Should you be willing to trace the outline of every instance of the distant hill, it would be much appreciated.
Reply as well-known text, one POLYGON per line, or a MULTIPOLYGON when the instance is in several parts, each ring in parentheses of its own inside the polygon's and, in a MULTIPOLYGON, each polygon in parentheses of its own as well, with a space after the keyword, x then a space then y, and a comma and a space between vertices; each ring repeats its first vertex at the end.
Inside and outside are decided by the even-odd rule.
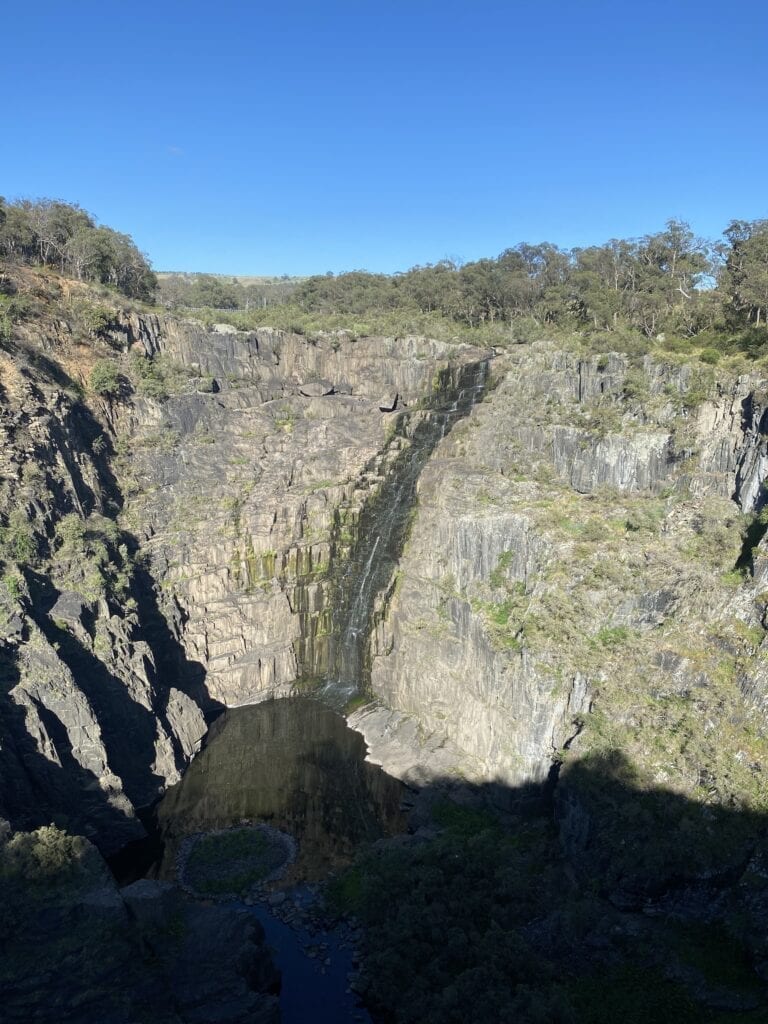
POLYGON ((266 307, 285 303, 304 278, 281 276, 243 276, 177 272, 161 272, 157 274, 159 299, 161 304, 173 309, 185 307, 190 308, 249 309, 266 307))

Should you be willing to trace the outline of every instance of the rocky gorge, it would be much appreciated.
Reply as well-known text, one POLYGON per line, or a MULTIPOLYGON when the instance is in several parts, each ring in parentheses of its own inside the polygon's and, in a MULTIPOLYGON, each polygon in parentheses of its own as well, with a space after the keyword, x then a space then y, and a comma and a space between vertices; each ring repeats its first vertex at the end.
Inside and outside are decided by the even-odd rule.
MULTIPOLYGON (((707 925, 733 911, 748 920, 747 956, 759 988, 767 978, 764 840, 768 581, 762 513, 768 469, 768 381, 696 363, 579 352, 547 340, 495 350, 416 337, 358 337, 343 331, 312 336, 266 329, 247 332, 126 309, 98 337, 75 332, 59 317, 26 326, 0 348, 2 569, 0 592, 0 815, 18 835, 55 824, 111 855, 145 834, 144 812, 183 775, 215 717, 225 709, 298 694, 320 695, 366 738, 368 758, 415 789, 449 788, 461 805, 490 804, 513 817, 548 800, 570 884, 597 891, 614 913, 673 913, 707 925), (106 394, 82 387, 96 363, 114 360, 119 384, 106 394)), ((256 989, 268 1020, 275 986, 262 949, 256 989)), ((119 891, 104 876, 98 886, 124 915, 143 894, 119 891)), ((706 1005, 753 1012, 763 998, 714 995, 706 1005)), ((20 1021, 29 1008, 31 983, 7 1000, 20 1021)), ((182 1000, 168 1006, 168 1019, 204 1020, 182 1000)), ((81 1019, 74 995, 47 1019, 81 1019)), ((154 942, 132 909, 135 946, 154 942)), ((192 912, 181 903, 150 926, 192 912)), ((153 907, 178 898, 156 887, 153 907)))

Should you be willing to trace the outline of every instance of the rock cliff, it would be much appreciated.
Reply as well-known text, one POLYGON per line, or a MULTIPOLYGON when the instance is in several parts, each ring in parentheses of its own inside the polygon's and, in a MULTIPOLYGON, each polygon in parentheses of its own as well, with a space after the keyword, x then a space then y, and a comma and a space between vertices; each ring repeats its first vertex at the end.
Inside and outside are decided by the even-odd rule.
POLYGON ((765 605, 764 477, 768 464, 765 382, 689 363, 634 362, 617 353, 585 358, 542 342, 499 352, 486 387, 486 352, 418 338, 356 338, 343 332, 311 338, 272 330, 241 332, 134 312, 119 314, 101 340, 68 337, 55 323, 7 343, 2 354, 3 419, 2 758, 2 812, 17 826, 32 827, 56 819, 91 836, 108 852, 142 830, 135 814, 183 772, 216 709, 319 686, 340 705, 361 685, 374 701, 349 719, 364 732, 374 757, 399 776, 418 781, 447 776, 511 786, 544 782, 560 764, 620 748, 647 784, 669 785, 694 798, 751 802, 755 797, 765 738, 765 605), (105 352, 122 373, 118 389, 100 398, 76 384, 105 352))
MULTIPOLYGON (((134 809, 150 804, 181 772, 200 744, 208 712, 335 680, 346 654, 337 605, 367 625, 378 577, 370 574, 371 509, 386 489, 408 477, 410 490, 432 444, 466 411, 456 396, 466 376, 485 356, 479 351, 417 338, 356 340, 343 334, 316 339, 267 330, 244 334, 144 314, 126 313, 113 323, 108 339, 76 341, 54 324, 7 343, 1 355, 3 576, 0 598, 3 679, 0 812, 18 827, 32 828, 54 819, 90 836, 108 853, 143 831, 134 809), (113 358, 116 346, 122 351, 120 393, 100 398, 79 385, 99 355, 113 358), (367 592, 360 598, 358 582, 365 574, 367 592)), ((400 496, 404 525, 408 496, 400 496)))
POLYGON ((762 507, 766 440, 762 432, 764 382, 746 378, 718 380, 688 366, 631 365, 621 356, 578 358, 541 343, 507 353, 493 362, 496 387, 438 447, 419 482, 417 514, 392 587, 380 599, 372 645, 372 691, 380 703, 353 713, 350 722, 365 733, 373 758, 408 780, 451 775, 513 786, 545 780, 555 764, 608 748, 622 749, 650 785, 668 785, 695 797, 707 789, 710 800, 754 799, 764 739, 765 601, 759 519, 749 535, 747 516, 762 507))

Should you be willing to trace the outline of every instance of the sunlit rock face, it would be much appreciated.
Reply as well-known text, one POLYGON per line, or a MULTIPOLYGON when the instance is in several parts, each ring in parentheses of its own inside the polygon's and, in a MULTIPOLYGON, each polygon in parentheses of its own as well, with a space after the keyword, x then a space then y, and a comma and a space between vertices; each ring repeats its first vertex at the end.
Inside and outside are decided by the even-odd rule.
MULTIPOLYGON (((764 499, 761 475, 766 446, 761 384, 746 377, 704 389, 689 366, 663 367, 646 358, 638 368, 619 355, 583 360, 540 343, 503 356, 492 365, 496 386, 436 449, 419 482, 417 512, 393 585, 381 595, 372 642, 372 691, 386 707, 357 711, 350 720, 363 731, 374 759, 405 779, 422 780, 446 774, 516 784, 545 781, 554 762, 605 740, 589 727, 607 715, 616 740, 636 749, 638 761, 653 773, 650 736, 666 736, 664 701, 672 694, 702 694, 713 724, 743 693, 755 708, 764 694, 762 563, 756 548, 754 578, 732 574, 745 557, 742 511, 760 508, 764 499)), ((697 760, 669 744, 668 761, 696 788, 697 760)))
MULTIPOLYGON (((378 503, 383 517, 392 503, 378 500, 383 487, 411 488, 424 460, 408 455, 412 447, 424 448, 423 434, 432 410, 450 410, 468 367, 482 359, 482 351, 416 338, 368 338, 354 341, 343 335, 310 341, 300 336, 266 330, 243 334, 205 332, 191 325, 172 325, 162 333, 144 332, 144 346, 202 374, 216 374, 217 394, 192 393, 170 398, 159 411, 156 403, 138 402, 123 414, 123 428, 131 431, 136 455, 137 496, 132 505, 158 578, 164 579, 165 611, 189 660, 204 668, 209 696, 229 706, 289 693, 298 678, 324 679, 335 675, 341 657, 335 608, 353 600, 350 572, 362 577, 369 557, 360 544, 359 524, 365 509, 378 503)), ((382 542, 378 556, 392 557, 391 544, 382 542)), ((407 514, 409 499, 404 495, 399 504, 407 514)))

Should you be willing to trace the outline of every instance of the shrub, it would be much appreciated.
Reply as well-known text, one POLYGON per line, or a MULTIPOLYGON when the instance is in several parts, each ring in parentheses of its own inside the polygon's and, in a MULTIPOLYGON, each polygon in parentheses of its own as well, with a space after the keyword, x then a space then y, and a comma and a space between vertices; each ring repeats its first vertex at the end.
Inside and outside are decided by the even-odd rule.
POLYGON ((601 647, 606 648, 611 648, 619 646, 628 640, 630 636, 630 632, 625 626, 614 626, 616 627, 605 626, 595 634, 594 642, 601 647))
POLYGON ((719 362, 721 355, 719 351, 713 348, 705 348, 699 354, 699 359, 703 362, 710 365, 714 365, 719 362))
POLYGON ((648 398, 648 381, 644 372, 638 368, 632 368, 628 372, 625 378, 623 390, 625 399, 642 401, 648 398))
POLYGON ((100 305, 96 306, 86 302, 77 310, 77 317, 81 327, 90 335, 103 337, 115 323, 114 313, 108 308, 100 305))
POLYGON ((37 554, 37 542, 32 524, 24 509, 16 508, 9 514, 7 526, 0 528, 0 549, 4 557, 14 560, 19 563, 28 564, 33 562, 37 554))
POLYGON ((22 583, 19 576, 15 574, 7 574, 2 578, 2 582, 9 596, 14 600, 19 600, 22 593, 22 583))
POLYGON ((113 397, 120 394, 120 377, 116 363, 108 359, 100 359, 93 367, 89 379, 91 389, 98 394, 108 397, 113 397))
POLYGON ((0 879, 7 882, 14 881, 44 887, 52 877, 73 872, 77 868, 89 849, 85 840, 79 836, 69 836, 51 824, 31 833, 17 833, 6 843, 0 847, 0 879))

